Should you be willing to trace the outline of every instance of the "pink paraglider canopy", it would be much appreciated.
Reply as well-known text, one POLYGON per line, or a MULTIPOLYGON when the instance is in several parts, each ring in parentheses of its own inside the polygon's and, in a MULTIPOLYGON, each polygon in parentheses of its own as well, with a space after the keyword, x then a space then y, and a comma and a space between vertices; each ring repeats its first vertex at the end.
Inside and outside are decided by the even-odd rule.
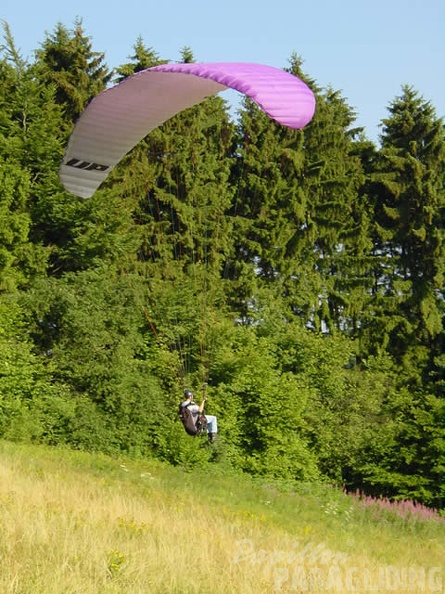
POLYGON ((73 130, 60 168, 60 178, 66 190, 80 197, 89 198, 125 154, 151 131, 182 110, 192 106, 221 91, 233 89, 253 99, 266 114, 279 123, 293 129, 303 128, 312 119, 315 109, 315 97, 307 85, 294 75, 270 66, 248 63, 184 63, 180 64, 164 64, 137 73, 95 97, 80 117, 73 130))

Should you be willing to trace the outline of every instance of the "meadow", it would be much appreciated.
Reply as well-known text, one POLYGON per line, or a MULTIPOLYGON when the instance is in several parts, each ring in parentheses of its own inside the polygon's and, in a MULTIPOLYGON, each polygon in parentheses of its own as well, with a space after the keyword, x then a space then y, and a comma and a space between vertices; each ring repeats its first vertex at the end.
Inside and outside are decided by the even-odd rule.
POLYGON ((411 503, 394 504, 346 494, 333 486, 302 483, 291 485, 266 483, 216 464, 191 470, 167 465, 155 460, 113 459, 104 455, 0 441, 0 592, 15 594, 220 594, 224 593, 255 594, 278 592, 442 592, 445 575, 445 519, 438 514, 411 503))

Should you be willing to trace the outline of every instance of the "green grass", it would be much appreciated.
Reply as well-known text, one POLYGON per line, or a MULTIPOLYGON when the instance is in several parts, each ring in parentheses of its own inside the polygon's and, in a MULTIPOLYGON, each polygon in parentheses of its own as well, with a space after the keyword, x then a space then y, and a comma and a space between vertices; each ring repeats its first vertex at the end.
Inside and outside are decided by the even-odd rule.
POLYGON ((422 513, 401 515, 396 507, 365 502, 323 485, 297 484, 291 489, 232 473, 216 464, 202 469, 186 470, 169 466, 154 460, 113 459, 108 457, 61 449, 15 444, 2 441, 0 445, 0 592, 20 594, 98 594, 102 593, 147 594, 229 593, 312 592, 443 592, 445 525, 443 518, 422 513))

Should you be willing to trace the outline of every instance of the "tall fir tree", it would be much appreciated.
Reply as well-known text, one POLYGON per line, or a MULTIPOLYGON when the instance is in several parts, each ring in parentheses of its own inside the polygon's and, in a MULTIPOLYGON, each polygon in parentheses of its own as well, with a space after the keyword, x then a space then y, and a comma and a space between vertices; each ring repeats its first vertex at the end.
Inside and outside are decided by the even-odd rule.
MULTIPOLYGON (((216 300, 221 304, 222 287, 221 282, 223 256, 227 249, 227 228, 225 214, 231 199, 228 183, 229 170, 230 140, 233 133, 224 102, 220 97, 213 97, 203 103, 177 115, 153 131, 128 154, 110 177, 108 187, 116 189, 131 207, 135 228, 139 230, 140 242, 138 250, 139 274, 146 279, 148 289, 146 307, 149 332, 155 331, 164 348, 179 352, 181 374, 195 367, 208 340, 209 322, 216 300)), ((139 70, 142 60, 144 68, 162 62, 153 49, 145 49, 140 39, 135 47, 134 64, 127 64, 117 69, 121 75, 139 70)), ((181 50, 181 61, 193 61, 193 56, 189 48, 181 50)))
POLYGON ((434 358, 440 356, 443 306, 442 296, 444 273, 442 216, 445 200, 444 188, 445 138, 442 120, 436 116, 434 108, 411 88, 404 86, 401 94, 389 106, 389 117, 383 121, 382 147, 379 153, 373 178, 375 233, 375 256, 379 265, 374 284, 374 311, 369 322, 375 344, 380 343, 401 363, 405 361, 407 369, 413 367, 431 371, 434 358))
MULTIPOLYGON (((355 294, 348 286, 348 278, 357 273, 351 269, 351 261, 366 248, 366 216, 358 201, 358 190, 363 179, 360 161, 355 152, 353 123, 356 115, 337 91, 322 92, 313 81, 308 81, 317 96, 316 113, 312 122, 301 131, 291 131, 273 123, 250 102, 246 101, 246 108, 242 114, 240 133, 243 153, 237 172, 241 179, 240 188, 243 199, 238 209, 238 221, 240 240, 238 262, 250 263, 261 280, 270 283, 285 298, 288 310, 318 331, 325 330, 333 331, 346 326, 346 317, 353 317, 355 294)), ((290 72, 304 79, 299 58, 294 55, 291 60, 290 72)))
POLYGON ((116 74, 114 78, 116 82, 120 82, 129 76, 148 68, 164 63, 165 61, 161 60, 158 54, 151 48, 146 47, 142 37, 140 35, 137 39, 133 47, 134 53, 133 55, 129 56, 130 62, 121 65, 116 68, 116 74))
POLYGON ((432 106, 410 87, 404 86, 401 94, 389 105, 389 117, 383 120, 382 146, 377 156, 370 186, 374 213, 374 273, 371 302, 363 319, 362 340, 364 352, 380 354, 385 352, 393 358, 395 371, 392 392, 382 408, 382 416, 394 419, 392 433, 383 454, 371 453, 366 479, 382 491, 420 500, 438 506, 443 504, 442 486, 444 471, 443 446, 445 434, 442 423, 443 405, 443 286, 444 274, 442 217, 444 205, 444 153, 445 143, 443 123, 432 106))
POLYGON ((22 249, 28 238, 30 220, 26 207, 29 189, 29 174, 21 165, 22 150, 22 136, 19 121, 20 109, 15 99, 16 89, 19 85, 20 74, 18 69, 26 67, 16 51, 8 26, 5 24, 5 44, 0 62, 0 205, 0 291, 13 291, 20 283, 19 279, 22 275, 22 266, 16 266, 18 253, 22 249))
POLYGON ((14 230, 15 240, 9 231, 7 235, 9 244, 15 246, 14 262, 21 273, 21 282, 31 279, 35 274, 44 273, 47 264, 48 252, 36 239, 33 232, 33 213, 39 193, 47 193, 58 187, 57 168, 62 153, 61 128, 63 127, 61 109, 54 101, 54 86, 43 83, 36 75, 34 66, 27 63, 20 55, 16 48, 9 28, 5 23, 5 44, 2 48, 1 67, 5 75, 0 90, 1 118, 2 122, 1 131, 0 154, 2 158, 2 178, 1 191, 4 197, 3 205, 7 207, 8 215, 5 225, 14 230))
POLYGON ((104 53, 93 51, 91 39, 85 34, 81 19, 77 19, 74 23, 74 29, 70 30, 59 22, 50 36, 49 34, 36 52, 36 62, 39 69, 39 78, 48 84, 54 84, 56 88, 56 100, 64 109, 68 125, 75 122, 89 101, 96 95, 105 89, 112 77, 112 73, 104 61, 104 53))
POLYGON ((81 20, 77 20, 73 31, 68 30, 64 25, 58 24, 53 34, 47 36, 40 49, 36 51, 36 59, 33 69, 34 76, 41 86, 52 88, 54 96, 52 104, 62 111, 63 118, 51 134, 47 134, 48 143, 53 143, 46 153, 52 157, 51 181, 34 189, 35 195, 32 207, 32 233, 34 241, 46 247, 49 253, 49 273, 61 276, 67 271, 77 271, 96 266, 102 261, 110 262, 125 258, 125 254, 134 249, 130 232, 131 218, 128 210, 122 209, 117 195, 110 195, 107 201, 101 200, 99 192, 91 201, 81 201, 64 192, 58 179, 58 171, 67 137, 75 121, 90 100, 105 88, 113 75, 104 62, 104 54, 93 50, 91 39, 84 32, 81 20))

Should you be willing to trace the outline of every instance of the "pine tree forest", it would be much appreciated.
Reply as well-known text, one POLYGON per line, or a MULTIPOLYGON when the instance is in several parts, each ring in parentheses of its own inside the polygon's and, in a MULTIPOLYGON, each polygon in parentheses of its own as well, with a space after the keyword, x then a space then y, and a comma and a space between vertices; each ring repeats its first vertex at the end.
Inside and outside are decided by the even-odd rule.
MULTIPOLYGON (((138 38, 127 63, 109 67, 78 19, 71 28, 58 23, 46 36, 30 61, 21 56, 8 23, 3 23, 0 51, 0 438, 57 445, 113 455, 153 456, 175 465, 222 464, 237 471, 283 481, 322 481, 374 496, 413 500, 439 509, 444 507, 443 298, 444 123, 428 100, 410 86, 401 86, 400 95, 389 101, 378 147, 355 124, 355 111, 335 88, 322 88, 303 69, 303 60, 293 53, 284 69, 302 78, 316 94, 317 108, 313 121, 301 131, 280 127, 247 98, 242 99, 235 117, 222 93, 184 111, 156 129, 126 155, 90 200, 75 197, 63 189, 57 172, 74 122, 96 94, 138 71, 168 61, 138 38), (206 389, 208 413, 217 415, 221 440, 217 451, 184 433, 177 411, 185 387, 193 390, 197 401, 206 389)), ((180 49, 177 62, 195 62, 192 47, 180 49)))

